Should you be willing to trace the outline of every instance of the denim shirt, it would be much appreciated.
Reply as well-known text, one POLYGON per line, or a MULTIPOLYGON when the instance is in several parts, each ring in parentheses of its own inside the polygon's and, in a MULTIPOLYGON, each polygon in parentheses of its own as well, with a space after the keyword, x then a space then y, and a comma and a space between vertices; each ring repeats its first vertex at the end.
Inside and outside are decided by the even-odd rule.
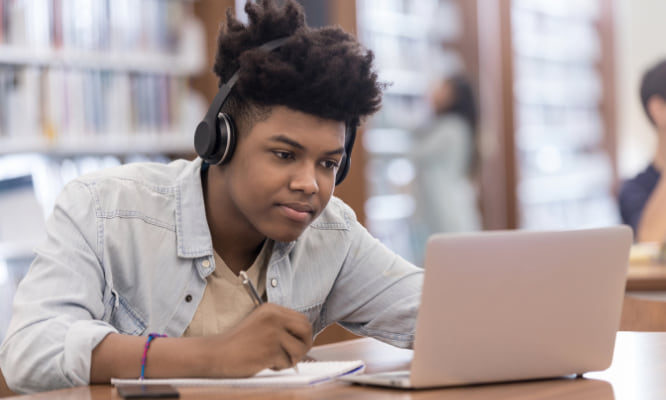
MULTIPOLYGON (((178 160, 168 164, 131 164, 83 176, 69 183, 59 197, 47 224, 47 240, 36 249, 36 257, 27 275, 17 289, 9 331, 0 349, 0 366, 10 387, 20 393, 89 384, 92 351, 107 334, 114 332, 132 335, 146 335, 154 332, 180 337, 191 321, 204 292, 207 277, 215 269, 212 242, 206 218, 200 173, 201 159, 193 161, 178 160)), ((390 251, 364 229, 351 209, 339 199, 333 197, 323 212, 295 242, 275 244, 267 269, 267 297, 269 301, 301 312, 308 317, 316 334, 328 325, 337 322, 355 333, 376 338, 399 347, 412 347, 423 276, 422 271, 390 251)))

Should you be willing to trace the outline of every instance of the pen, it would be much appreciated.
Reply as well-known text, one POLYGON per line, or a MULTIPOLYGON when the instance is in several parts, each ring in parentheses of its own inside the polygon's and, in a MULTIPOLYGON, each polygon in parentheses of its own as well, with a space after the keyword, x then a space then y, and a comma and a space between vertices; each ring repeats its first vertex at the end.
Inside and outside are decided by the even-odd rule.
POLYGON ((247 291, 256 307, 264 303, 262 300, 248 276, 245 271, 240 271, 239 276, 244 287, 246 291, 247 291))
MULTIPOLYGON (((256 308, 263 303, 263 301, 256 290, 252 282, 245 271, 240 271, 239 276, 244 287, 250 296, 256 308)), ((294 364, 293 369, 298 373, 300 373, 299 369, 297 364, 294 364)))

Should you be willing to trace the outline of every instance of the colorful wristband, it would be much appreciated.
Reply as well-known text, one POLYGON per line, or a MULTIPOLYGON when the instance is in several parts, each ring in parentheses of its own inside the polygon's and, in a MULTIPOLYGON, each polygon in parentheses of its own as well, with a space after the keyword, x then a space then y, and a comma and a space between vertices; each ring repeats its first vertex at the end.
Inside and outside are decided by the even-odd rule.
POLYGON ((152 334, 149 334, 147 340, 145 344, 142 358, 141 363, 141 374, 139 378, 141 380, 143 380, 145 375, 145 369, 147 357, 147 353, 150 346, 151 341, 156 338, 159 337, 167 337, 167 335, 158 334, 154 333, 150 333, 152 334))

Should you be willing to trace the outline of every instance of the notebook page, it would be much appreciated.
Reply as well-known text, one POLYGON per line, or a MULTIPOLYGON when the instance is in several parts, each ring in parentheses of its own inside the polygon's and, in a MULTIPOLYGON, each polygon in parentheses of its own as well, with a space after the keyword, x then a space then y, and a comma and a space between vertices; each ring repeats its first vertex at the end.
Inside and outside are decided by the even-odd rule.
POLYGON ((254 376, 249 378, 217 379, 149 379, 142 380, 136 379, 120 379, 112 378, 111 383, 115 385, 138 385, 167 384, 178 387, 209 386, 254 387, 287 387, 310 386, 330 381, 338 377, 363 372, 365 366, 363 362, 359 360, 353 361, 324 361, 302 362, 298 363, 299 373, 292 368, 276 371, 268 369, 261 371, 254 376))

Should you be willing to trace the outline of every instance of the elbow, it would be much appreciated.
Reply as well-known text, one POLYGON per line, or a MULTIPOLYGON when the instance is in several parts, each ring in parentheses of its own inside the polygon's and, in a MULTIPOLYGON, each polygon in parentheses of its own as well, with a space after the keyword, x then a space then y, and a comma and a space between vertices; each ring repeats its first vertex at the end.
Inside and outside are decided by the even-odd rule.
POLYGON ((5 378, 6 383, 9 389, 18 394, 25 394, 67 388, 77 385, 69 379, 63 371, 58 360, 64 356, 62 355, 43 354, 40 358, 32 351, 25 351, 22 344, 13 344, 11 340, 7 340, 0 349, 0 369, 5 378))
POLYGON ((58 373, 47 367, 22 364, 10 364, 2 362, 2 373, 4 374, 7 385, 10 390, 18 394, 26 394, 68 388, 76 386, 63 375, 58 373))

